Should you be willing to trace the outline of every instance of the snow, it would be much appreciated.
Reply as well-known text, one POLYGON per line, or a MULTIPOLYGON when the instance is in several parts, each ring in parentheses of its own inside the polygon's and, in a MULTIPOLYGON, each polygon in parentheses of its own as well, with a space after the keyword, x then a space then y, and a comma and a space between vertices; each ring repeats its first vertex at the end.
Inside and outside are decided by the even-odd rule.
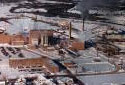
POLYGON ((35 22, 29 18, 25 19, 14 19, 8 20, 12 23, 14 24, 13 25, 9 25, 7 31, 6 32, 10 34, 14 34, 19 33, 24 31, 22 30, 26 27, 30 29, 28 30, 37 29, 58 29, 58 27, 49 25, 49 24, 44 23, 40 22, 35 22), (14 21, 15 23, 13 23, 14 21))
POLYGON ((68 10, 69 14, 70 13, 82 14, 78 9, 77 11, 77 6, 74 7, 68 10))
MULTIPOLYGON (((107 27, 103 27, 103 26, 108 24, 94 21, 85 21, 85 31, 83 32, 81 32, 82 30, 82 20, 77 20, 65 18, 55 17, 46 17, 38 15, 38 17, 37 15, 38 20, 53 21, 51 22, 59 23, 59 21, 63 20, 72 21, 72 24, 74 28, 79 30, 80 32, 74 32, 72 33, 73 37, 81 37, 79 38, 83 41, 88 40, 94 37, 96 35, 92 34, 92 29, 96 28, 98 26, 102 26, 97 29, 102 28, 102 30, 107 27)), ((12 23, 12 25, 4 22, 0 22, 0 27, 5 28, 7 29, 6 33, 15 34, 21 32, 23 32, 23 29, 27 28, 30 29, 60 29, 60 28, 56 26, 52 26, 48 24, 41 22, 35 22, 29 18, 20 18, 18 19, 12 19, 8 21, 12 23)), ((125 83, 124 79, 125 77, 125 73, 120 74, 103 75, 89 76, 82 76, 77 78, 79 78, 87 84, 90 85, 103 85, 105 83, 116 83, 121 84, 125 83)), ((0 79, 4 78, 3 77, 3 76, 7 76, 9 78, 15 78, 18 76, 26 74, 27 73, 23 73, 19 72, 15 69, 9 68, 9 64, 8 57, 6 57, 0 53, 1 59, 3 59, 4 60, 0 61, 0 71, 2 74, 1 76, 0 74, 0 79)), ((94 66, 92 66, 94 62, 93 63, 93 59, 97 56, 96 54, 96 50, 91 48, 92 49, 86 50, 83 52, 79 52, 83 55, 79 58, 75 59, 72 60, 75 61, 77 64, 82 65, 84 62, 84 64, 90 71, 93 67, 95 70, 94 66), (89 63, 91 64, 86 64, 89 63), (92 64, 91 66, 89 65, 92 64)), ((56 58, 60 58, 60 56, 57 56, 56 51, 52 52, 47 52, 43 51, 43 53, 36 51, 34 51, 38 53, 34 53, 27 51, 23 50, 21 51, 25 56, 25 58, 36 58, 41 56, 37 54, 42 54, 46 56, 50 55, 49 56, 49 58, 53 58, 52 57, 56 58), (49 55, 46 55, 47 54, 49 55)), ((12 5, 0 6, 1 13, 0 14, 1 17, 9 17, 16 16, 19 14, 13 14, 9 12, 9 9, 12 7, 17 6, 13 4, 12 5)), ((17 9, 16 12, 22 11, 20 10, 31 12, 29 11, 34 11, 47 12, 47 10, 43 9, 33 9, 35 8, 28 9, 20 8, 22 9, 17 9)), ((98 63, 98 67, 102 70, 100 66, 103 66, 99 64, 105 63, 106 64, 105 68, 107 68, 107 63, 108 65, 110 64, 106 62, 107 60, 107 58, 103 55, 99 54, 99 55, 101 59, 101 63, 98 63)), ((117 17, 115 18, 111 17, 109 18, 114 20, 112 21, 116 20, 115 21, 123 24, 125 23, 124 19, 125 17, 123 16, 119 17, 117 17)), ((56 3, 58 2, 54 1, 38 0, 39 2, 46 3, 56 3)), ((117 25, 111 24, 110 25, 114 26, 118 29, 125 29, 125 27, 121 25, 117 25)), ((82 14, 74 8, 67 11, 73 13, 82 14)), ((26 14, 26 16, 34 17, 36 15, 32 14, 26 14)), ((16 55, 12 57, 14 58, 18 58, 19 59, 17 55, 16 55)), ((41 76, 40 79, 45 80, 47 80, 41 76)), ((67 55, 66 54, 66 58, 68 58, 71 56, 67 55)), ((50 81, 48 80, 45 82, 50 83, 50 81)), ((94 32, 98 32, 100 30, 97 30, 94 32)), ((59 2, 57 3, 61 3, 63 2, 59 2)), ((68 31, 66 31, 67 33, 68 35, 68 31)), ((26 2, 25 2, 23 3, 28 3, 26 2)), ((105 70, 104 67, 103 70, 105 70)), ((50 84, 49 84, 47 85, 52 85, 50 84)))
POLYGON ((24 11, 29 12, 37 12, 35 11, 43 12, 47 12, 47 10, 43 8, 39 8, 37 9, 33 8, 29 9, 25 8, 19 8, 21 9, 16 9, 15 12, 26 12, 24 11))
POLYGON ((93 76, 81 76, 77 78, 81 79, 86 85, 105 85, 106 84, 106 85, 108 84, 108 85, 113 85, 111 83, 118 84, 119 85, 125 84, 124 78, 125 78, 125 73, 116 73, 117 74, 93 75, 93 76), (107 83, 107 84, 106 83, 107 83))
MULTIPOLYGON (((58 1, 54 1, 42 0, 37 0, 38 2, 45 3, 57 4, 60 3, 58 4, 62 3, 66 3, 64 2, 59 1, 57 2, 58 1)), ((70 3, 69 2, 69 4, 70 4, 70 3)))
POLYGON ((11 13, 10 14, 9 9, 11 9, 12 5, 10 6, 4 6, 0 5, 0 9, 1 13, 0 12, 0 17, 6 17, 6 15, 10 15, 11 13))
POLYGON ((3 79, 3 77, 7 77, 7 79, 13 79, 20 75, 21 74, 23 73, 19 72, 18 71, 18 70, 10 68, 9 66, 9 62, 8 59, 3 59, 5 60, 0 61, 0 73, 1 71, 0 79, 3 79))

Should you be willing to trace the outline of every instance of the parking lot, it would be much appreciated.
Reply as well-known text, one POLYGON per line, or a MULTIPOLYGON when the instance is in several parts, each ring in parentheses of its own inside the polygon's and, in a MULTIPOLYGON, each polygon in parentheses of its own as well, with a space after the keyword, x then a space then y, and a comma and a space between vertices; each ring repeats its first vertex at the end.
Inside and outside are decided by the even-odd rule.
MULTIPOLYGON (((24 57, 22 53, 21 54, 21 49, 20 48, 10 47, 0 47, 0 55, 4 57, 5 58, 10 58, 16 56, 20 57, 24 57)), ((1 59, 2 59, 2 58, 1 57, 1 59)))

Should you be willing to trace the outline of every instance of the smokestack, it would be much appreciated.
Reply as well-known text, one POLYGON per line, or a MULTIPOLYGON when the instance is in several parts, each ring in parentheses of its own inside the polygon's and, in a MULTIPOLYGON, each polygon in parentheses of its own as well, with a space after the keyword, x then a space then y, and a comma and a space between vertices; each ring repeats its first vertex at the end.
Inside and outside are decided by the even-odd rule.
POLYGON ((71 37, 72 29, 72 25, 70 21, 69 26, 69 39, 71 39, 72 35, 71 37))
POLYGON ((117 8, 117 4, 119 6, 118 4, 120 3, 118 2, 125 3, 125 0, 80 0, 82 1, 78 3, 76 9, 80 11, 81 13, 82 18, 83 22, 83 26, 82 30, 84 31, 85 30, 84 25, 84 21, 88 18, 89 12, 89 10, 95 7, 98 8, 96 7, 100 8, 100 5, 102 9, 103 7, 105 10, 105 8, 109 9, 109 6, 111 8, 115 8, 114 5, 114 3, 117 8))
POLYGON ((86 30, 84 29, 85 27, 84 23, 85 21, 84 17, 83 20, 83 26, 82 31, 86 30))

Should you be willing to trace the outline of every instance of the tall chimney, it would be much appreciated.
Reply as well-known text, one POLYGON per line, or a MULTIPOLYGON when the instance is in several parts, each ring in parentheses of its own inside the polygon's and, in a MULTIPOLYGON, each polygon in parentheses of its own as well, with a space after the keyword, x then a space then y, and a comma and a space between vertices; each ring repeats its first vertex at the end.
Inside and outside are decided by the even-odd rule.
POLYGON ((71 37, 72 29, 72 25, 70 21, 69 26, 69 39, 71 39, 72 35, 71 37))
POLYGON ((83 24, 82 31, 84 31, 84 25, 85 19, 83 17, 83 24))

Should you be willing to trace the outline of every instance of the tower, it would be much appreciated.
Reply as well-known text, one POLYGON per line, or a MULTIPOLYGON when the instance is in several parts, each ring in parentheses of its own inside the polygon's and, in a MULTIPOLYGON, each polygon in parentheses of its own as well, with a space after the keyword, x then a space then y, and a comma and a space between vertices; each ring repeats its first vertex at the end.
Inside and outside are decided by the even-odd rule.
POLYGON ((70 21, 69 26, 69 39, 71 39, 72 35, 71 37, 72 33, 72 25, 70 21))

